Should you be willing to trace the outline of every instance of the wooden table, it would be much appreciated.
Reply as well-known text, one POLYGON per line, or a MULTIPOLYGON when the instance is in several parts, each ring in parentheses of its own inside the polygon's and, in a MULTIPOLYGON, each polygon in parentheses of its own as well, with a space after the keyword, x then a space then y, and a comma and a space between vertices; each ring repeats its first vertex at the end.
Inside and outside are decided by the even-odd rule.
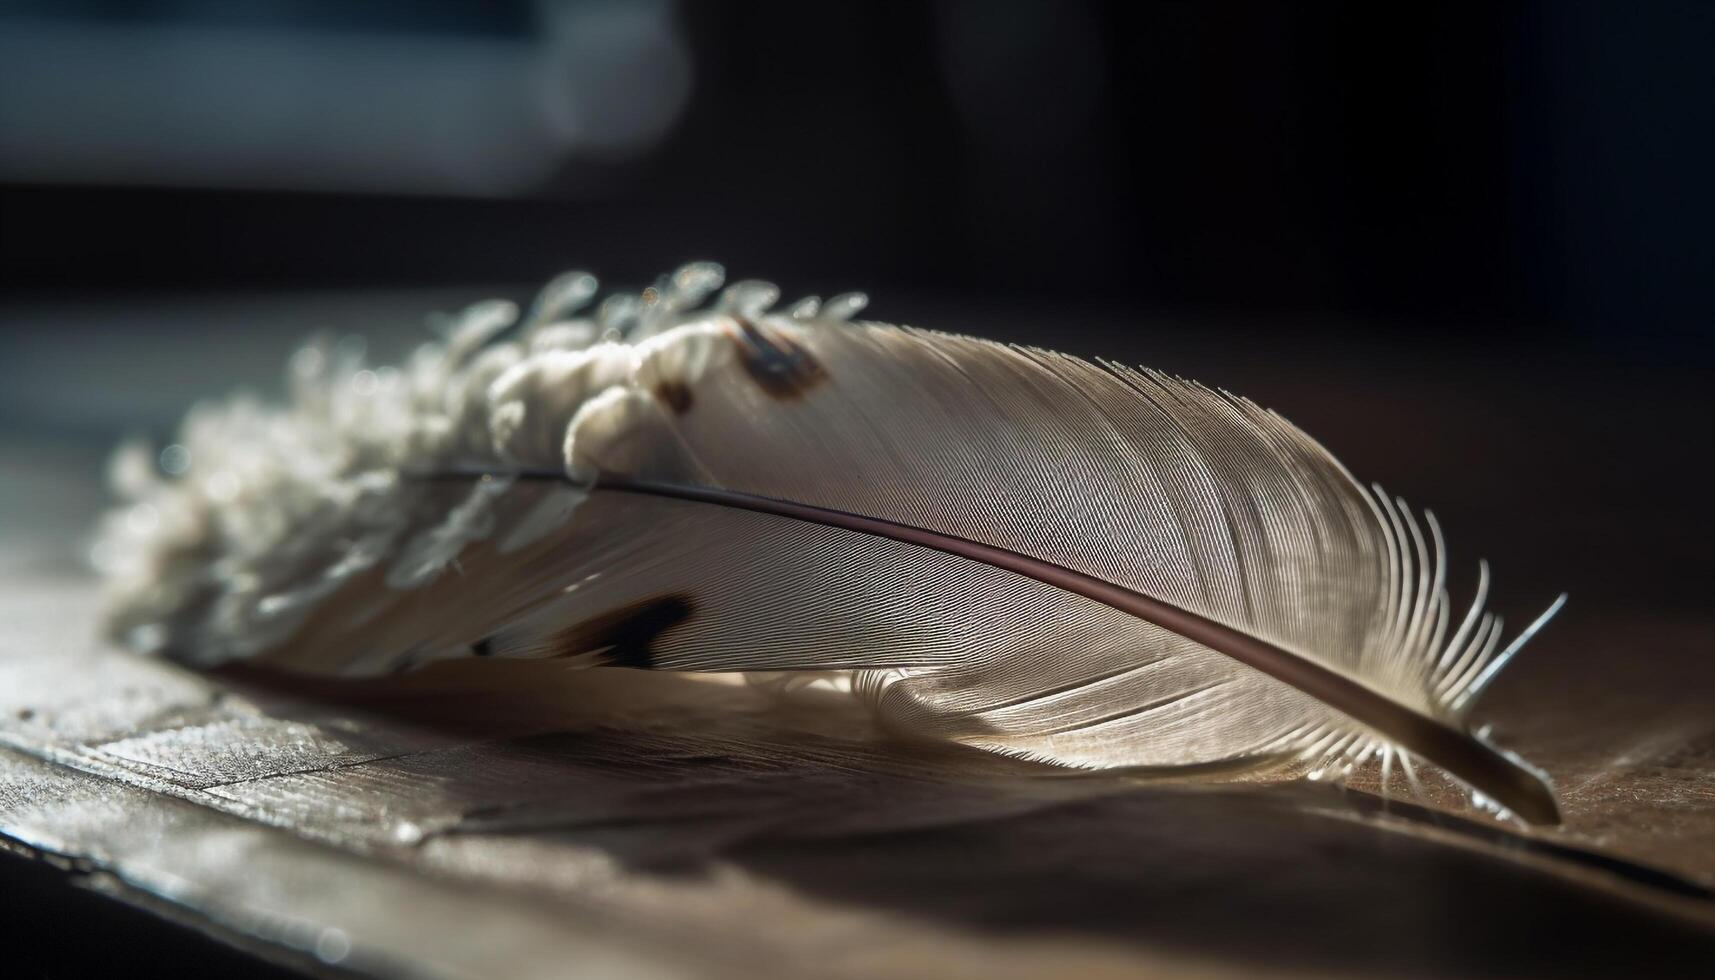
MULTIPOLYGON (((71 879, 150 913, 117 939, 186 925, 239 947, 236 955, 142 937, 137 944, 222 969, 440 976, 1086 976, 1701 975, 1715 959, 1715 624, 1708 598, 1707 464, 1683 442, 1709 398, 1692 368, 1616 366, 1589 354, 1526 364, 1514 353, 1453 351, 1411 361, 1325 337, 1320 346, 1165 330, 1108 349, 1253 393, 1319 433, 1361 474, 1379 475, 1437 506, 1461 556, 1492 545, 1502 595, 1539 605, 1562 586, 1574 592, 1571 609, 1495 687, 1480 710, 1499 740, 1552 773, 1567 817, 1564 827, 1532 831, 1469 813, 1452 787, 1430 780, 1424 799, 1384 801, 1364 774, 1347 784, 1166 782, 1068 774, 970 752, 890 742, 840 702, 780 704, 762 690, 704 679, 482 660, 374 683, 286 682, 249 675, 204 676, 115 652, 93 635, 96 584, 76 566, 74 546, 96 503, 94 442, 37 425, 0 431, 7 464, 0 516, 0 774, 0 886, 44 893, 71 879)), ((56 933, 11 937, 62 954, 104 940, 87 922, 68 921, 56 933)), ((1094 352, 1092 337, 1056 341, 1094 352)))

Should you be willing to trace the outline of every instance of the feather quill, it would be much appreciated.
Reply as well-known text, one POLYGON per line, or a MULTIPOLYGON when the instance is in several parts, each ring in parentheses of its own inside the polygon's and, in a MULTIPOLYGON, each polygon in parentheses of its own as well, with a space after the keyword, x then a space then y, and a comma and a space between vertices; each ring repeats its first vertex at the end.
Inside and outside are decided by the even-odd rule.
POLYGON ((1487 566, 1468 611, 1450 607, 1442 533, 1433 518, 1358 482, 1326 450, 1282 418, 1244 399, 1155 371, 853 319, 865 303, 858 293, 772 311, 779 292, 763 282, 722 286, 720 267, 700 262, 580 317, 596 288, 584 273, 555 279, 523 318, 506 302, 472 306, 399 368, 367 368, 337 344, 313 343, 293 358, 287 407, 239 399, 193 409, 180 434, 184 472, 162 477, 136 446, 116 455, 113 483, 129 501, 106 518, 96 553, 112 584, 112 627, 131 642, 203 667, 241 658, 288 670, 366 675, 403 670, 454 656, 565 658, 569 663, 683 671, 804 672, 840 678, 893 729, 1068 766, 1247 770, 1296 760, 1321 768, 1421 757, 1468 784, 1481 803, 1541 824, 1558 818, 1545 776, 1469 730, 1474 698, 1560 602, 1502 649, 1502 622, 1485 610, 1487 566))

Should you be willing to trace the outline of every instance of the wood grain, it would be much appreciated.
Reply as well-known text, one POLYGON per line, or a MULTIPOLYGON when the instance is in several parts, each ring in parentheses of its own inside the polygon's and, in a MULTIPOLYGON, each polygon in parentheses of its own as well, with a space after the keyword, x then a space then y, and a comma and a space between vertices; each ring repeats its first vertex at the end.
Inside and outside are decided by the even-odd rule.
POLYGON ((1356 469, 1435 508, 1457 543, 1482 542, 1517 618, 1569 588, 1570 608, 1496 683, 1477 710, 1499 741, 1550 772, 1566 824, 1535 832, 1471 814, 1454 788, 1430 778, 1418 799, 1382 799, 1372 774, 1345 785, 1167 782, 1059 773, 978 754, 889 742, 838 704, 777 705, 765 691, 678 677, 474 661, 378 682, 310 684, 248 675, 201 676, 113 652, 93 637, 94 583, 76 568, 76 545, 99 499, 97 451, 112 434, 81 446, 58 432, 0 439, 0 834, 16 848, 106 876, 113 893, 252 945, 363 973, 409 976, 1219 976, 1704 976, 1715 947, 1715 616, 1709 612, 1708 462, 1686 449, 1688 421, 1708 418, 1711 387, 1694 372, 1521 352, 1389 352, 1222 331, 1091 339, 924 316, 926 322, 1162 365, 1252 394, 1315 432, 1356 469))

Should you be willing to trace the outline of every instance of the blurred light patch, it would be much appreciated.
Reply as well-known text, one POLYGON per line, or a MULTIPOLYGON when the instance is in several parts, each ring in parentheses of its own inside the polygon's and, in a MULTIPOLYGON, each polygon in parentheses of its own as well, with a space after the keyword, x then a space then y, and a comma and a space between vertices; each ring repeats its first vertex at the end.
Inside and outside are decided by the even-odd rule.
POLYGON ((668 0, 576 0, 522 5, 513 31, 419 30, 408 6, 399 10, 396 23, 353 22, 334 3, 269 3, 266 17, 233 17, 219 5, 165 4, 121 16, 127 5, 72 5, 80 15, 55 16, 53 5, 30 5, 27 12, 0 7, 0 179, 24 182, 191 186, 490 196, 518 194, 537 188, 569 161, 613 162, 646 154, 669 134, 691 96, 693 63, 668 0))

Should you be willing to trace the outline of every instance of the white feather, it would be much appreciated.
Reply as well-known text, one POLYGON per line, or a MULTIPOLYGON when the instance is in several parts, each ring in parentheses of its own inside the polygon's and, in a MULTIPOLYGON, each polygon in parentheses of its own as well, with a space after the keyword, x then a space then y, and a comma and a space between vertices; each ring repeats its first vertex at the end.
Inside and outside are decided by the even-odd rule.
POLYGON ((1470 701, 1540 621, 1498 656, 1501 626, 1476 601, 1453 628, 1439 525, 1357 482, 1329 453, 1282 418, 1243 399, 1163 374, 969 338, 846 321, 864 305, 856 293, 770 315, 777 289, 740 282, 706 311, 695 307, 720 284, 718 266, 689 265, 631 302, 607 302, 591 321, 570 317, 595 294, 593 278, 573 273, 552 282, 511 339, 494 340, 518 315, 508 304, 474 306, 398 370, 371 370, 324 343, 294 357, 291 404, 273 409, 243 399, 192 411, 179 438, 191 462, 175 479, 116 466, 128 506, 108 516, 102 545, 118 632, 199 665, 246 657, 291 669, 374 674, 470 652, 715 671, 852 671, 852 690, 899 730, 1073 766, 1246 767, 1293 759, 1342 765, 1406 754, 1417 722, 1464 736, 1470 701), (687 499, 622 492, 600 481, 615 475, 859 515, 997 549, 1171 606, 1259 643, 1407 716, 1403 729, 1315 696, 1204 641, 1024 573, 877 534, 687 499), (566 481, 514 480, 549 469, 566 481), (482 478, 428 479, 479 470, 482 478))

